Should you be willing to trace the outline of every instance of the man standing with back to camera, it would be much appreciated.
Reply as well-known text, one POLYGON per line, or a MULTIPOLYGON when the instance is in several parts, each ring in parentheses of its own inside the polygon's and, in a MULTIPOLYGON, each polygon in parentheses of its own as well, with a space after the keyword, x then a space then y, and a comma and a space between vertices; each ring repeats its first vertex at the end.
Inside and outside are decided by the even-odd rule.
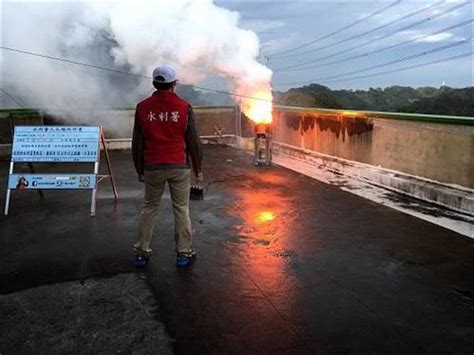
POLYGON ((144 201, 140 216, 139 236, 138 241, 133 247, 136 253, 135 266, 146 266, 151 252, 150 245, 154 227, 166 181, 169 186, 174 215, 175 240, 177 256, 176 265, 180 267, 188 266, 196 259, 196 254, 192 247, 192 236, 191 223, 189 215, 189 203, 191 179, 190 162, 197 180, 202 182, 202 150, 200 140, 195 127, 194 116, 191 105, 175 94, 177 80, 175 71, 171 66, 163 65, 155 68, 153 72, 153 86, 157 89, 152 95, 137 105, 136 109, 132 145, 132 154, 139 181, 146 183, 144 201))

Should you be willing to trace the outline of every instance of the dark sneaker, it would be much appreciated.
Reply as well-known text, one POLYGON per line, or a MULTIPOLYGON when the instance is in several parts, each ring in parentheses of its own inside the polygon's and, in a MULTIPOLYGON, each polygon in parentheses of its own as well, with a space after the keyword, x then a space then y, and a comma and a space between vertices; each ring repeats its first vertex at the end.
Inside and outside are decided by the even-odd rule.
POLYGON ((147 265, 149 258, 149 256, 136 255, 134 262, 135 266, 139 267, 143 267, 147 265))
POLYGON ((191 252, 183 253, 177 253, 176 266, 179 267, 185 267, 189 266, 195 261, 196 257, 196 252, 192 251, 191 252))

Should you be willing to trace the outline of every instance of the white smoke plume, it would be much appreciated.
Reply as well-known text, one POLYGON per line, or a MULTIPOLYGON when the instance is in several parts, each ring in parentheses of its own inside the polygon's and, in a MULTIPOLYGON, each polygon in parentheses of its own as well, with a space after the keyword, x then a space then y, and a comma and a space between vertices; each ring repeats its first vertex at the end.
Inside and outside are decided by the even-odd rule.
MULTIPOLYGON (((156 65, 165 63, 175 67, 181 83, 198 85, 204 81, 217 77, 225 80, 228 85, 226 89, 245 95, 271 98, 271 70, 257 61, 260 45, 257 35, 253 32, 239 27, 240 14, 218 6, 211 0, 158 0, 143 3, 130 0, 115 3, 91 2, 77 3, 63 2, 59 3, 31 2, 22 3, 3 2, 2 46, 64 58, 149 76, 156 65)), ((138 78, 105 72, 3 50, 2 55, 2 69, 3 88, 25 105, 50 109, 73 110, 117 107, 127 105, 131 108, 139 100, 147 96, 152 90, 150 81, 138 78)), ((249 104, 248 99, 240 99, 243 107, 249 104)))

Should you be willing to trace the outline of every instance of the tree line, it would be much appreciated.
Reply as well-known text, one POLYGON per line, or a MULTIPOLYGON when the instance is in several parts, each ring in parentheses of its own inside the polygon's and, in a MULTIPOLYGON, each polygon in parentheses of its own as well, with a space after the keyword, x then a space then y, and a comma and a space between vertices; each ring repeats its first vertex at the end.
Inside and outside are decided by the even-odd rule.
POLYGON ((474 116, 474 87, 458 88, 452 88, 445 86, 439 88, 429 87, 421 87, 417 88, 400 86, 392 86, 384 88, 371 88, 367 90, 332 90, 324 85, 313 84, 302 87, 290 89, 284 92, 275 92, 274 97, 279 104, 293 106, 360 110, 417 113, 447 115, 474 116))

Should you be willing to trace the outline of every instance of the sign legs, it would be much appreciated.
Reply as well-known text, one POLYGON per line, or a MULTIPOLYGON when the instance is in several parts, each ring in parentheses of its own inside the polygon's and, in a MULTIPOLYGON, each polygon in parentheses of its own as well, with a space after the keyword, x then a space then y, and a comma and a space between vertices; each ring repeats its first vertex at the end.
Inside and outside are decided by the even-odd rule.
MULTIPOLYGON (((11 194, 11 189, 7 187, 6 198, 5 203, 4 214, 5 216, 8 215, 10 202, 11 194)), ((14 166, 14 162, 10 162, 9 173, 9 177, 13 174, 14 166)))
POLYGON ((4 212, 5 217, 7 215, 8 215, 9 210, 9 206, 10 200, 11 190, 9 189, 7 189, 5 205, 4 212))
MULTIPOLYGON (((97 193, 97 189, 99 181, 97 179, 94 189, 92 190, 91 209, 91 216, 95 216, 96 212, 96 207, 97 193)), ((94 173, 97 177, 99 170, 99 163, 98 161, 94 163, 94 173)))
POLYGON ((111 162, 109 154, 108 148, 106 145, 105 139, 105 135, 103 129, 101 129, 101 139, 103 146, 104 151, 108 169, 108 171, 114 195, 116 202, 118 199, 118 193, 115 182, 114 176, 112 170, 111 162))

